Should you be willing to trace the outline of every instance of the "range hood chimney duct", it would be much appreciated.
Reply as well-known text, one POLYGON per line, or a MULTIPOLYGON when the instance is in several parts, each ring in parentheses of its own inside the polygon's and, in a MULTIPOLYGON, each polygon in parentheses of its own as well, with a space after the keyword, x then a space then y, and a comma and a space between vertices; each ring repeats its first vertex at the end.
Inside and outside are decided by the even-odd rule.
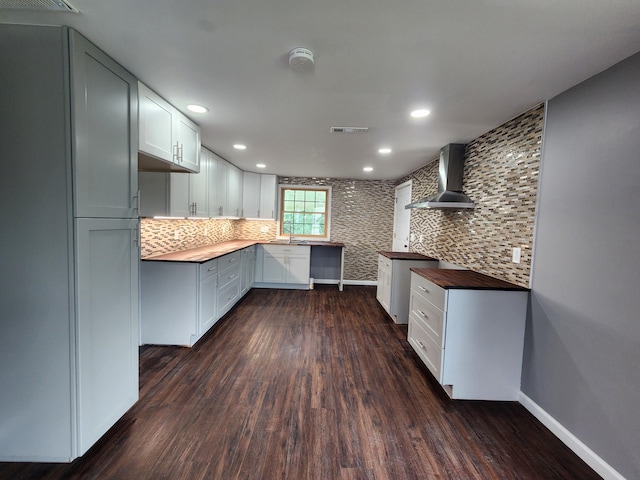
POLYGON ((426 197, 405 206, 406 209, 417 208, 450 209, 465 209, 474 208, 474 204, 471 199, 462 192, 464 162, 465 144, 449 144, 441 148, 439 164, 438 193, 434 196, 430 197, 426 197))

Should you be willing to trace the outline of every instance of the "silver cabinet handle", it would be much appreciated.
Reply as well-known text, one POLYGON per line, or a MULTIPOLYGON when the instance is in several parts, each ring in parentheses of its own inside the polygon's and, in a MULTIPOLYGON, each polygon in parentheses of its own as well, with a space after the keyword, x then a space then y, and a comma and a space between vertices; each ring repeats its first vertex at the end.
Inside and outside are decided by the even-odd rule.
POLYGON ((423 312, 421 310, 417 310, 417 311, 422 317, 427 318, 428 318, 428 315, 427 315, 423 312))
POLYGON ((423 287, 419 285, 418 288, 424 292, 429 292, 429 290, 424 287, 423 287))
POLYGON ((417 340, 415 341, 417 342, 421 349, 426 350, 426 347, 425 346, 421 341, 417 340))
POLYGON ((174 160, 174 163, 179 163, 179 145, 177 141, 175 145, 173 145, 173 151, 172 156, 174 160))
POLYGON ((212 267, 208 268, 208 271, 212 271, 216 270, 217 267, 212 267))
POLYGON ((179 157, 179 162, 182 163, 183 161, 183 144, 180 144, 179 149, 178 147, 179 157))

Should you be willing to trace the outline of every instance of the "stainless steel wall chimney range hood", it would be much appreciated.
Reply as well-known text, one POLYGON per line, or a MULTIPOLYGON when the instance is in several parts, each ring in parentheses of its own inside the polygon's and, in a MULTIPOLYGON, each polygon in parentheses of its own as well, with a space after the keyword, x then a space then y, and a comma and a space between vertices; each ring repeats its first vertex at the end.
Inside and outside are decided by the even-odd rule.
POLYGON ((474 204, 472 200, 462 192, 465 144, 449 144, 441 148, 439 164, 438 193, 431 197, 426 197, 405 206, 406 209, 417 208, 450 209, 465 209, 474 208, 474 204))

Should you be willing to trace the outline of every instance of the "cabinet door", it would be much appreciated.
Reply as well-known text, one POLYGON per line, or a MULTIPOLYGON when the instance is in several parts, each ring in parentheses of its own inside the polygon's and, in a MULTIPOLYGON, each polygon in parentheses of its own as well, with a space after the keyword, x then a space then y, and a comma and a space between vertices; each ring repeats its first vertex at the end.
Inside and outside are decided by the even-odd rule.
POLYGON ((190 216, 189 197, 189 174, 183 173, 169 173, 169 215, 173 217, 186 217, 190 216))
POLYGON ((228 186, 228 182, 227 178, 228 174, 228 168, 229 164, 224 159, 218 158, 216 170, 217 180, 216 178, 217 201, 218 205, 217 206, 218 216, 225 216, 229 215, 229 210, 227 198, 228 186))
POLYGON ((200 158, 200 171, 196 174, 188 174, 190 183, 189 186, 189 203, 191 212, 191 216, 204 217, 209 217, 208 196, 209 170, 210 159, 208 153, 205 149, 201 149, 200 158))
POLYGON ((202 335, 218 320, 217 311, 217 273, 204 279, 201 279, 199 285, 199 317, 198 334, 202 335))
POLYGON ((175 121, 174 117, 176 112, 174 108, 167 102, 139 81, 138 84, 139 110, 139 151, 169 162, 174 162, 174 140, 173 130, 175 121))
POLYGON ((300 256, 296 255, 287 257, 286 261, 288 268, 286 282, 287 283, 309 284, 310 268, 310 258, 308 255, 304 256, 300 256))
POLYGON ((263 260, 263 282, 268 283, 286 283, 288 275, 288 265, 285 264, 285 255, 273 255, 265 250, 263 260))
POLYGON ((260 198, 261 175, 256 173, 248 172, 243 172, 242 218, 259 218, 260 198))
POLYGON ((77 395, 78 455, 84 454, 138 399, 138 281, 139 250, 137 244, 137 221, 124 219, 78 219, 76 223, 76 313, 77 395))
POLYGON ((242 251, 241 268, 242 273, 241 280, 241 295, 243 295, 250 290, 253 284, 255 273, 255 246, 246 248, 242 251))
POLYGON ((275 219, 277 208, 276 204, 277 192, 277 176, 269 174, 260 174, 260 193, 259 218, 266 219, 275 219))
POLYGON ((169 216, 167 202, 169 196, 168 192, 169 184, 169 174, 158 172, 139 172, 138 177, 140 200, 140 211, 139 213, 141 217, 169 216))
POLYGON ((179 112, 176 112, 176 139, 178 147, 178 157, 180 166, 194 173, 199 173, 200 137, 200 131, 198 126, 179 112))
POLYGON ((242 171, 233 165, 228 163, 227 168, 227 197, 228 215, 238 217, 241 215, 242 203, 242 171))
POLYGON ((75 217, 96 217, 129 218, 137 217, 137 150, 138 146, 137 97, 137 82, 133 76, 87 40, 76 32, 70 30, 71 62, 71 78, 73 102, 72 118, 75 201, 75 217))

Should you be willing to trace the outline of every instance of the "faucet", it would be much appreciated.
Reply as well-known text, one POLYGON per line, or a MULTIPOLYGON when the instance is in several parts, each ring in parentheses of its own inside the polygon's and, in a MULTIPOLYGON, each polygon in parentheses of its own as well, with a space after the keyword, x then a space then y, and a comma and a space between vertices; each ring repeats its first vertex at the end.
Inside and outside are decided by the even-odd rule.
POLYGON ((292 241, 293 236, 292 233, 292 223, 288 221, 285 221, 283 224, 283 233, 286 233, 285 227, 288 225, 289 225, 289 238, 288 243, 290 244, 292 241))

